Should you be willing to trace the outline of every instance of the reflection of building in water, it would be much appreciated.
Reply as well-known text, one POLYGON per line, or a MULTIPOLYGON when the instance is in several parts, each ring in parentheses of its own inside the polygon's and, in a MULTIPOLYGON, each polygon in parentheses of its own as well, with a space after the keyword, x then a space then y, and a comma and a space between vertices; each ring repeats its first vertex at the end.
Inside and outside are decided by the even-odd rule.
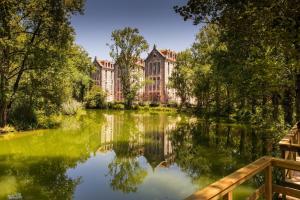
MULTIPOLYGON (((159 123, 155 126, 152 124, 147 123, 148 127, 145 129, 149 131, 146 134, 146 141, 150 141, 149 142, 145 144, 145 151, 144 155, 146 158, 149 164, 154 168, 158 166, 163 167, 167 167, 174 162, 174 159, 170 137, 170 133, 169 132, 175 128, 177 120, 171 122, 167 120, 169 119, 159 119, 159 123)), ((160 118, 162 117, 166 117, 167 118, 167 116, 160 116, 160 118)))
POLYGON ((140 115, 134 115, 130 121, 124 114, 110 115, 104 114, 107 122, 102 128, 101 133, 101 146, 97 151, 105 152, 113 149, 117 155, 121 153, 128 156, 135 156, 142 155, 146 158, 148 162, 153 168, 160 167, 167 167, 174 162, 174 155, 172 150, 172 146, 170 138, 170 131, 176 128, 176 124, 181 118, 174 119, 164 115, 157 115, 154 121, 152 117, 140 115))
POLYGON ((101 147, 97 150, 103 152, 110 151, 112 149, 113 145, 113 135, 114 119, 113 121, 114 116, 112 115, 110 115, 104 114, 105 120, 106 118, 106 123, 102 126, 101 131, 101 147))

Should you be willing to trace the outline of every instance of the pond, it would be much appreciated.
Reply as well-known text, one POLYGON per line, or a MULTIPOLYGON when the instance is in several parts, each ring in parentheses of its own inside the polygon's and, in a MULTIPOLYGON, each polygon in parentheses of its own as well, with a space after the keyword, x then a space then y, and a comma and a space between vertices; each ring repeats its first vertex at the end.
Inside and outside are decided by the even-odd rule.
MULTIPOLYGON (((62 200, 69 199, 88 200, 101 199, 183 199, 198 190, 241 167, 272 150, 273 146, 272 134, 239 125, 217 123, 212 120, 202 120, 180 114, 156 113, 142 113, 130 111, 86 111, 86 114, 75 117, 66 117, 60 128, 49 130, 40 130, 11 135, 0 136, 0 199, 7 199, 10 194, 20 193, 24 199, 55 199, 62 200)), ((233 193, 237 199, 244 199, 253 189, 252 182, 240 187, 233 193)))

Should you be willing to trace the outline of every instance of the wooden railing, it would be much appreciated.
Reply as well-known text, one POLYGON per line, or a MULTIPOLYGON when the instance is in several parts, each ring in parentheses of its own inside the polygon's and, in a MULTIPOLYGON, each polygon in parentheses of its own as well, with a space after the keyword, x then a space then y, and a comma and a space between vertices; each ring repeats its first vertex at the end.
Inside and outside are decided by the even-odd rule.
POLYGON ((279 168, 284 169, 295 170, 300 171, 300 162, 293 161, 270 157, 262 157, 254 162, 242 168, 212 184, 201 190, 196 192, 187 198, 185 199, 190 200, 198 199, 201 200, 215 200, 222 199, 231 200, 233 190, 240 185, 254 176, 262 172, 265 174, 265 181, 263 185, 255 191, 252 195, 248 197, 248 200, 252 200, 257 199, 261 196, 264 196, 266 200, 271 200, 274 193, 284 194, 298 198, 300 198, 300 190, 282 185, 273 184, 272 178, 272 174, 273 168, 279 168))
POLYGON ((300 186, 291 182, 288 182, 287 179, 291 177, 291 171, 300 171, 300 162, 296 162, 297 153, 300 152, 300 144, 299 146, 300 138, 300 123, 297 123, 293 128, 279 143, 280 148, 282 153, 282 159, 270 157, 263 157, 225 177, 201 190, 196 192, 190 196, 185 199, 190 200, 216 200, 221 199, 232 200, 232 193, 234 189, 257 174, 264 173, 265 177, 264 184, 257 189, 254 193, 247 198, 247 200, 255 200, 262 196, 267 200, 271 200, 274 193, 280 194, 283 196, 287 195, 293 197, 300 198, 300 186), (282 183, 279 185, 273 184, 273 178, 272 176, 274 168, 280 168, 284 175, 282 183))

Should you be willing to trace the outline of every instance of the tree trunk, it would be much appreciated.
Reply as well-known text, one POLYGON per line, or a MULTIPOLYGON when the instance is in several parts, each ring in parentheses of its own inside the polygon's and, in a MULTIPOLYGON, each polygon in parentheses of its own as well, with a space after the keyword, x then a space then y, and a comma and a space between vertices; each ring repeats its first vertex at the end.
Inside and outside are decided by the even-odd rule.
POLYGON ((262 101, 262 117, 265 118, 267 117, 267 97, 264 93, 262 101))
POLYGON ((288 87, 284 90, 283 100, 282 105, 283 103, 284 115, 284 119, 286 124, 292 125, 293 120, 293 116, 292 99, 292 94, 291 89, 292 88, 288 87))
POLYGON ((278 93, 276 92, 272 94, 272 103, 273 107, 272 112, 272 117, 274 121, 278 121, 279 113, 279 99, 280 97, 278 93))
POLYGON ((131 98, 126 98, 125 103, 125 108, 128 109, 132 109, 133 101, 131 98))
POLYGON ((0 107, 0 128, 1 128, 7 125, 7 116, 8 112, 7 109, 8 111, 7 107, 7 103, 2 103, 4 102, 0 101, 1 102, 0 107))
POLYGON ((296 92, 295 99, 296 97, 295 101, 296 115, 296 120, 299 121, 300 119, 300 73, 297 73, 296 75, 295 86, 296 90, 294 91, 296 92))
POLYGON ((232 109, 231 100, 231 95, 229 87, 226 88, 227 96, 227 104, 226 102, 227 106, 226 113, 227 115, 228 120, 230 118, 230 114, 232 109))
POLYGON ((7 80, 6 80, 4 75, 2 74, 1 73, 0 80, 0 127, 3 127, 7 125, 8 105, 7 98, 7 80))
POLYGON ((216 97, 216 116, 219 117, 220 117, 220 113, 221 115, 220 110, 220 85, 218 81, 217 80, 216 87, 216 94, 215 99, 216 97))

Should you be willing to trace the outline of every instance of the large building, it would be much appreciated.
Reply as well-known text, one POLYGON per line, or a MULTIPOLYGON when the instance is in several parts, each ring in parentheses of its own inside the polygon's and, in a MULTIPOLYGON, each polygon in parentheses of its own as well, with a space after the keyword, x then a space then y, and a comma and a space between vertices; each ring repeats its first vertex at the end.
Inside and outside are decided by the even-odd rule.
MULTIPOLYGON (((138 73, 140 78, 139 82, 142 83, 146 80, 147 84, 141 88, 138 92, 136 100, 139 101, 143 100, 144 101, 165 103, 172 102, 170 101, 179 103, 179 99, 176 95, 175 89, 169 88, 169 79, 172 73, 176 60, 176 52, 169 50, 158 50, 154 44, 153 50, 149 54, 145 60, 140 59, 137 63, 137 71, 133 73, 138 73)), ((123 101, 122 87, 120 75, 122 72, 119 67, 111 62, 104 60, 99 60, 95 57, 94 63, 96 67, 96 71, 91 76, 95 83, 95 84, 100 86, 108 94, 107 101, 123 101)))
POLYGON ((151 80, 151 82, 145 86, 145 92, 144 97, 146 101, 166 103, 172 101, 179 102, 179 98, 176 95, 176 90, 169 87, 169 79, 172 73, 176 60, 176 52, 169 50, 157 50, 155 44, 153 49, 146 59, 145 62, 145 80, 151 80))
POLYGON ((114 65, 112 62, 105 60, 99 60, 96 58, 95 57, 94 64, 96 67, 96 71, 91 74, 91 78, 93 79, 95 84, 101 87, 107 94, 107 101, 110 102, 114 101, 114 97, 115 93, 114 88, 115 82, 115 78, 114 71, 115 73, 114 65))

